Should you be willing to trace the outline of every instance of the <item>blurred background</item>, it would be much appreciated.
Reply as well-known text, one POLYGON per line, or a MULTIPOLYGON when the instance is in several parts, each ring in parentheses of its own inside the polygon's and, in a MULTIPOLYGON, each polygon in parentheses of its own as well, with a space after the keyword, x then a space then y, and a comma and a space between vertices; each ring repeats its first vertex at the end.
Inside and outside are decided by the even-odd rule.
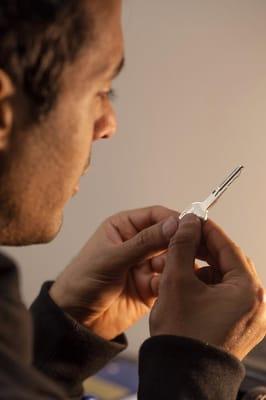
MULTIPOLYGON (((262 0, 189 0, 183 1, 135 0, 124 2, 124 25, 126 48, 126 68, 121 77, 113 84, 119 95, 115 102, 119 123, 119 129, 114 139, 97 143, 93 148, 93 159, 90 173, 81 180, 81 191, 66 207, 63 229, 55 241, 47 245, 4 249, 18 261, 22 268, 23 294, 27 304, 31 303, 44 281, 54 279, 76 254, 103 220, 114 213, 124 210, 159 204, 181 210, 193 201, 204 199, 232 168, 242 163, 246 168, 243 174, 211 212, 210 216, 219 223, 255 262, 261 277, 266 285, 266 217, 265 213, 266 181, 266 2, 262 0)), ((140 345, 148 335, 148 320, 144 319, 128 333, 130 343, 128 354, 136 357, 140 345)))

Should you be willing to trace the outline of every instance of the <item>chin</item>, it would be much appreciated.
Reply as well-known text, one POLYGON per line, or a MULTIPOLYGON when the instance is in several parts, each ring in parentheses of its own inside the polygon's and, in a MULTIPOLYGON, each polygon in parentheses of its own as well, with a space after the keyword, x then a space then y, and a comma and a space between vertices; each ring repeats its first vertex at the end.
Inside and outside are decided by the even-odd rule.
POLYGON ((48 226, 44 227, 44 228, 41 233, 37 234, 39 235, 35 237, 34 243, 30 243, 33 244, 47 244, 53 241, 59 234, 60 233, 63 226, 63 224, 64 218, 62 214, 60 217, 54 219, 53 223, 52 223, 48 226))
POLYGON ((23 223, 23 227, 15 226, 11 223, 9 226, 2 230, 1 245, 14 247, 35 245, 42 244, 47 244, 53 241, 57 237, 61 230, 63 225, 63 216, 62 214, 53 219, 49 225, 47 223, 40 227, 40 221, 38 221, 38 224, 31 224, 31 228, 23 223))

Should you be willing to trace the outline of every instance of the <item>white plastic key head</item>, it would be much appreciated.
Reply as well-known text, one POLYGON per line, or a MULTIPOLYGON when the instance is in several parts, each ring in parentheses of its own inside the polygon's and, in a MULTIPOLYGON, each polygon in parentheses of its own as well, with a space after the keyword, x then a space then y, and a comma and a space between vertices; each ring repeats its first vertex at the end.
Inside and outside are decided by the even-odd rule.
POLYGON ((192 206, 183 211, 180 215, 179 217, 180 221, 185 215, 189 214, 193 214, 205 221, 207 221, 208 217, 208 210, 206 210, 203 206, 202 202, 194 202, 196 203, 192 203, 192 206))

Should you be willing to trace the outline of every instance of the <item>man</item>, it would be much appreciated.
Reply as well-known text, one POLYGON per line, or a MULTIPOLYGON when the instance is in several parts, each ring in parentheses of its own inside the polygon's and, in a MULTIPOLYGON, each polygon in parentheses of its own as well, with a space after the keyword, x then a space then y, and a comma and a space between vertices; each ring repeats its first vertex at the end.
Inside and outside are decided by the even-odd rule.
MULTIPOLYGON (((203 225, 195 216, 188 216, 178 223, 178 212, 159 206, 123 212, 106 220, 56 281, 45 283, 31 309, 32 321, 20 300, 16 266, 2 253, 0 260, 0 399, 79 399, 82 395, 82 381, 99 370, 108 361, 126 347, 126 341, 123 332, 151 309, 150 328, 152 337, 143 344, 140 353, 140 376, 139 399, 235 399, 244 371, 240 361, 265 336, 266 326, 264 291, 252 263, 236 245, 211 221, 203 225), (195 264, 196 255, 211 265, 199 271, 195 264)), ((77 190, 78 180, 88 167, 92 144, 95 140, 110 138, 116 130, 116 120, 109 97, 112 81, 123 67, 124 53, 121 25, 121 0, 0 0, 0 150, 0 196, 1 244, 15 246, 50 242, 61 229, 64 206, 77 190)))

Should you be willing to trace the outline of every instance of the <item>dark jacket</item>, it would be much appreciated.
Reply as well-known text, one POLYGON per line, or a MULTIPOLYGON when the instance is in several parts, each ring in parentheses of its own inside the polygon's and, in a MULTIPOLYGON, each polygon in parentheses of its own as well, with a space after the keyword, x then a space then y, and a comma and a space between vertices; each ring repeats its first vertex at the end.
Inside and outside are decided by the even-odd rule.
MULTIPOLYGON (((19 288, 17 267, 10 258, 0 252, 0 400, 35 400, 80 399, 82 395, 82 381, 99 371, 105 364, 126 347, 126 340, 124 334, 110 342, 106 341, 95 335, 64 313, 51 299, 48 293, 51 282, 44 284, 39 295, 31 307, 31 316, 22 303, 19 288)), ((139 366, 139 400, 235 400, 241 382, 244 376, 244 367, 238 360, 217 348, 192 339, 172 336, 159 336, 146 340, 140 349, 139 366)))

